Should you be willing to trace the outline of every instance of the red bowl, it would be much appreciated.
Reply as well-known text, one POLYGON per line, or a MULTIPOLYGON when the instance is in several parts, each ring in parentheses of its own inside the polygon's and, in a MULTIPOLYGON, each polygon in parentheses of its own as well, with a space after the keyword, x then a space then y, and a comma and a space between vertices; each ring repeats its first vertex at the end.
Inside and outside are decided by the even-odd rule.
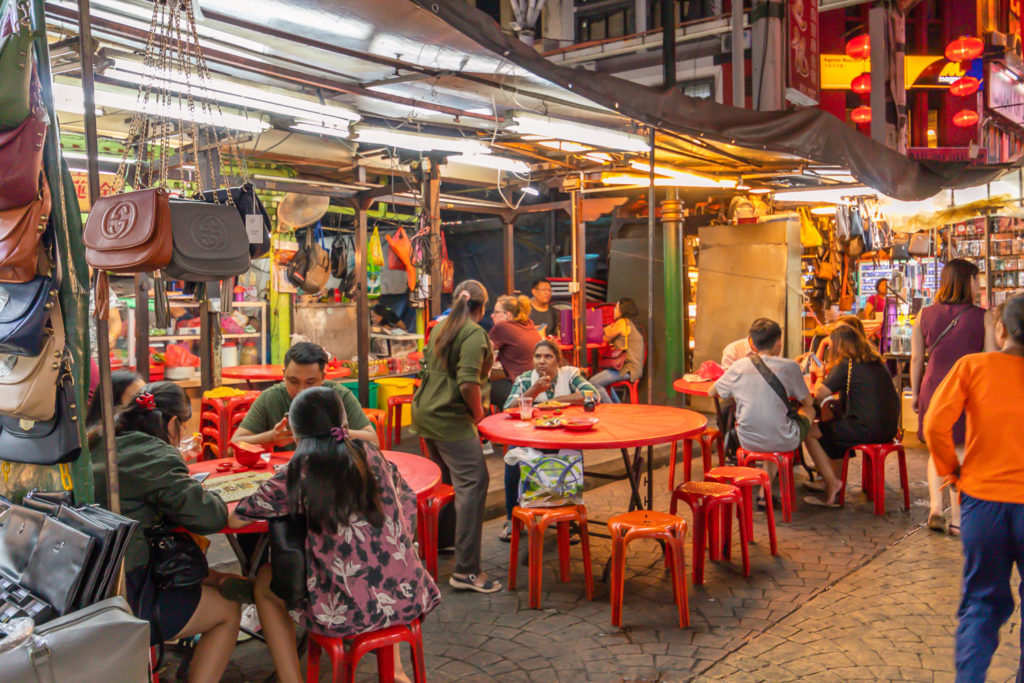
POLYGON ((564 426, 565 429, 572 431, 588 431, 595 428, 599 421, 599 418, 574 418, 566 420, 564 426))
POLYGON ((521 419, 521 412, 519 408, 511 408, 505 411, 509 418, 516 419, 521 419))

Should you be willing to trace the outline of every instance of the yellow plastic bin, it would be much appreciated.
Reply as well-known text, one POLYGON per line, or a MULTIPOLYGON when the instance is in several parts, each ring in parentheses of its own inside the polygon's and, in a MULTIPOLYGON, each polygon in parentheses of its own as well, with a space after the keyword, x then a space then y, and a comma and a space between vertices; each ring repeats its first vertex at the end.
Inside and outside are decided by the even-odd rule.
MULTIPOLYGON (((386 411, 388 407, 388 399, 393 396, 412 395, 415 387, 413 378, 384 378, 375 380, 377 384, 378 408, 386 411)), ((403 427, 411 424, 411 405, 403 405, 401 412, 401 424, 403 427)))

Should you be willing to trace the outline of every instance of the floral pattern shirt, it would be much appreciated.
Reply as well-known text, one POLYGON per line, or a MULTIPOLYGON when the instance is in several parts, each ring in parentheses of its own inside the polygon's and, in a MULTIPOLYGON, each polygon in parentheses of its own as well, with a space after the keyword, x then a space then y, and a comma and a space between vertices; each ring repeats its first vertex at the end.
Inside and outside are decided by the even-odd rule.
MULTIPOLYGON (((384 517, 384 527, 374 527, 369 521, 354 516, 333 534, 307 534, 306 542, 308 598, 290 612, 297 624, 316 633, 333 637, 349 636, 412 622, 428 613, 441 602, 440 591, 420 561, 414 540, 416 531, 416 496, 395 467, 374 445, 363 442, 368 464, 377 480, 384 517)), ((239 502, 236 511, 240 515, 257 520, 291 515, 286 486, 287 469, 282 469, 255 493, 239 502)))

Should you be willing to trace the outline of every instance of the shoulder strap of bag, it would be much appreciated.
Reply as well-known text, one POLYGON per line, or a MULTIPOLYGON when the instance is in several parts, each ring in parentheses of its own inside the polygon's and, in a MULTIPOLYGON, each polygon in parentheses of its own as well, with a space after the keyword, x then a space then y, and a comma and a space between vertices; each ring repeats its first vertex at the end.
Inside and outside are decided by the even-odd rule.
POLYGON ((754 352, 747 355, 759 373, 769 385, 777 396, 782 400, 788 410, 792 407, 788 393, 782 383, 774 373, 768 367, 758 353, 754 352))
POLYGON ((930 356, 932 351, 936 348, 939 342, 956 326, 958 322, 970 309, 969 307, 959 314, 949 323, 932 343, 930 347, 926 349, 926 357, 930 356))

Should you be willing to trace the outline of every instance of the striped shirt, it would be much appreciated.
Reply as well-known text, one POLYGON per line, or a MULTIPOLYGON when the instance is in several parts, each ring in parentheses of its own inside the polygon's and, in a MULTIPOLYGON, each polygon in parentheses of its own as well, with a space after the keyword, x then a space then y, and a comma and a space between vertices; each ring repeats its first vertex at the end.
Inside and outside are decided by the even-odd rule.
MULTIPOLYGON (((578 368, 570 366, 562 366, 559 370, 555 380, 547 391, 539 393, 534 399, 535 403, 552 400, 556 397, 569 395, 587 390, 594 392, 595 402, 600 400, 596 390, 593 385, 582 376, 578 368)), ((515 381, 510 394, 503 407, 506 410, 517 405, 519 399, 539 378, 539 373, 534 370, 520 374, 515 381)))

